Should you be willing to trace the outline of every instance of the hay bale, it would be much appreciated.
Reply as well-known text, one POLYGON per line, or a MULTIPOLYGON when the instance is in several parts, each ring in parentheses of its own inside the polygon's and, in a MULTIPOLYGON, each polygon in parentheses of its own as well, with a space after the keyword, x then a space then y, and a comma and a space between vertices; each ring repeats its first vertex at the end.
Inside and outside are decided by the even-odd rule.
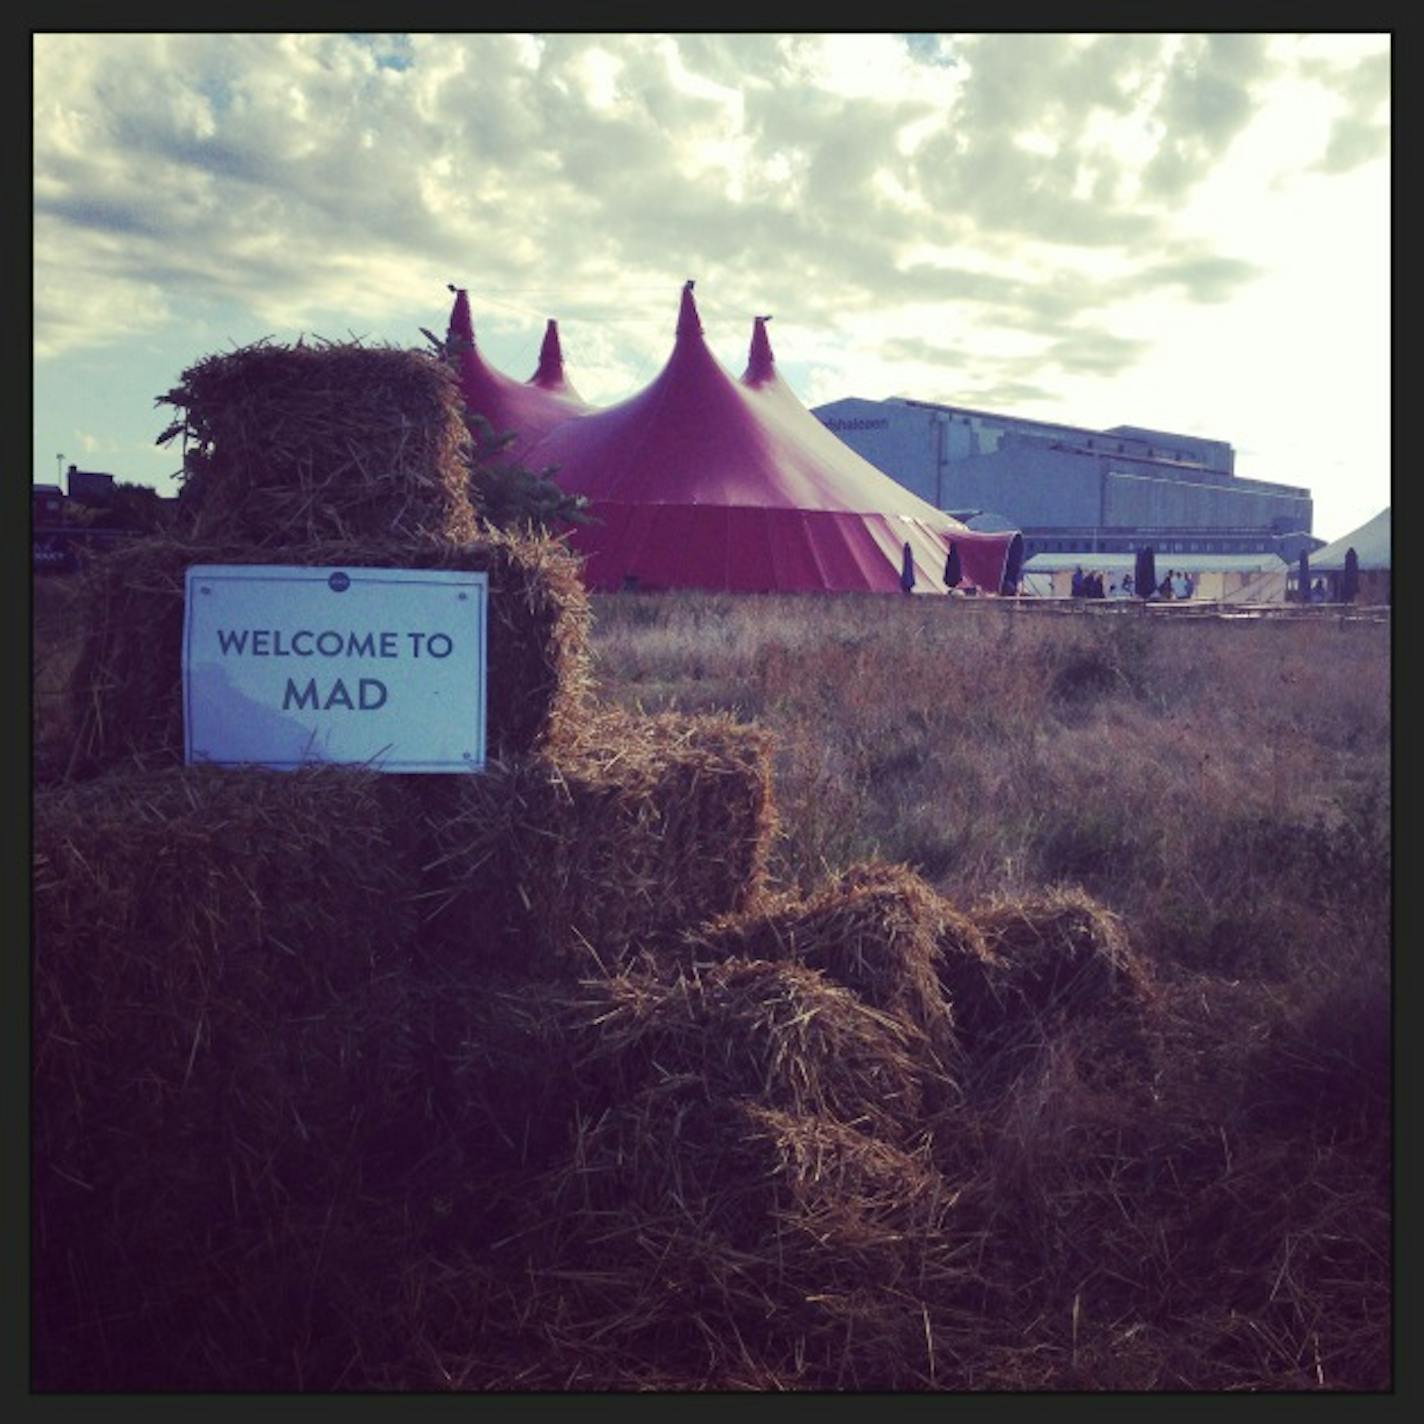
POLYGON ((311 567, 350 566, 487 571, 489 575, 487 747, 491 756, 512 755, 561 739, 581 720, 588 689, 588 603, 572 557, 554 540, 489 532, 467 543, 437 536, 313 544, 298 549, 266 549, 238 542, 204 543, 172 539, 147 540, 109 555, 86 572, 79 596, 88 616, 82 647, 67 687, 68 709, 75 732, 70 774, 86 776, 124 764, 154 767, 181 765, 183 758, 182 644, 186 569, 193 564, 273 564, 311 567))
POLYGON ((666 715, 650 719, 602 712, 574 730, 555 753, 509 760, 480 777, 461 779, 447 813, 434 816, 426 934, 453 956, 487 952, 521 973, 557 977, 617 968, 638 942, 752 903, 763 886, 774 828, 770 745, 766 734, 727 717, 666 715))
POLYGON ((851 867, 805 901, 787 895, 762 903, 745 913, 723 917, 686 935, 682 951, 696 961, 713 962, 735 957, 802 964, 824 974, 882 1012, 898 1016, 920 1029, 945 1066, 952 1061, 955 1049, 952 1012, 939 983, 940 940, 954 911, 919 877, 904 867, 875 860, 851 867))
MULTIPOLYGON (((1058 888, 1031 898, 996 900, 975 909, 972 918, 991 954, 1005 966, 995 986, 1018 1000, 1027 1012, 1038 1015, 1055 1012, 1074 1016, 1123 1001, 1151 997, 1151 983, 1145 964, 1131 947, 1122 921, 1080 889, 1058 888)), ((975 1000, 973 979, 965 984, 955 1002, 963 1019, 992 1022, 1001 1013, 1000 1000, 975 1000)))
POLYGON ((476 526, 468 489, 468 439, 458 385, 450 368, 430 354, 390 347, 320 341, 288 347, 264 341, 227 353, 208 356, 183 372, 180 384, 160 399, 181 412, 167 436, 184 435, 185 469, 180 514, 190 536, 199 541, 227 540, 269 550, 326 542, 358 542, 436 534, 460 541, 473 537, 476 526))
POLYGON ((390 829, 403 823, 401 779, 345 770, 249 774, 200 769, 110 777, 35 797, 33 1016, 35 1371, 42 1388, 274 1388, 336 1377, 363 1329, 354 1323, 431 1201, 439 1173, 412 1173, 441 1143, 426 1105, 424 1052, 409 1040, 404 995, 418 866, 390 829))
POLYGON ((798 1116, 824 1116, 891 1141, 906 1141, 922 1130, 922 1035, 911 1025, 875 1010, 816 971, 798 965, 732 960, 688 974, 661 975, 637 970, 586 983, 557 997, 557 1009, 582 1112, 595 1113, 624 1102, 649 1087, 673 1078, 684 1080, 711 1103, 742 1096, 798 1116))
POLYGON ((921 1149, 907 1150, 828 1118, 785 1111, 748 1097, 708 1097, 696 1086, 673 1077, 582 1126, 565 1163, 541 1179, 531 1196, 530 1215, 542 1225, 528 1246, 531 1280, 557 1278, 560 1309, 532 1314, 546 1363, 569 1374, 566 1386, 617 1387, 654 1375, 679 1377, 692 1388, 750 1371, 808 1388, 905 1388, 926 1384, 934 1370, 925 1348, 931 1310, 940 1324, 968 1274, 955 1257, 952 1192, 921 1149))
POLYGON ((963 1053, 977 1063, 984 1081, 1006 1074, 1014 1063, 1024 1066, 1070 1023, 1084 1048, 1083 1060, 1091 1075, 1108 1075, 1126 1065, 1142 1066, 1153 1048, 1144 1023, 1158 1002, 1148 967, 1131 947, 1122 921, 1078 888, 1057 888, 1029 898, 996 900, 976 908, 970 915, 988 953, 948 955, 941 961, 941 982, 953 1006, 963 1053))

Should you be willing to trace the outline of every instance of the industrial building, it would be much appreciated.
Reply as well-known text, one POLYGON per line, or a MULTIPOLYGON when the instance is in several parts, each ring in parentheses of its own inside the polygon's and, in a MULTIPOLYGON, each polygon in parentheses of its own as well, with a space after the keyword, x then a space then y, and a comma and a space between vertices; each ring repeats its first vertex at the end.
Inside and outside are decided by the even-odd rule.
POLYGON ((1044 553, 1127 554, 1149 544, 1160 556, 1273 554, 1288 562, 1323 543, 1310 535, 1313 513, 1309 489, 1237 477, 1232 446, 1224 441, 1123 425, 1096 430, 896 397, 879 401, 848 397, 816 408, 812 414, 864 458, 929 503, 966 520, 990 511, 1023 531, 1025 558, 1044 553))

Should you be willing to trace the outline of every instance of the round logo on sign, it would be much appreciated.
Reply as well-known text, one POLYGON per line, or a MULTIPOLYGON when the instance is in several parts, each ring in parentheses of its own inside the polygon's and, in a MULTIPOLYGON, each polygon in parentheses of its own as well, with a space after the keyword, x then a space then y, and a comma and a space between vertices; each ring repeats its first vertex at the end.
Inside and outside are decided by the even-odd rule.
POLYGON ((349 588, 351 580, 347 574, 341 571, 336 571, 329 576, 328 583, 330 588, 336 592, 344 592, 349 588))

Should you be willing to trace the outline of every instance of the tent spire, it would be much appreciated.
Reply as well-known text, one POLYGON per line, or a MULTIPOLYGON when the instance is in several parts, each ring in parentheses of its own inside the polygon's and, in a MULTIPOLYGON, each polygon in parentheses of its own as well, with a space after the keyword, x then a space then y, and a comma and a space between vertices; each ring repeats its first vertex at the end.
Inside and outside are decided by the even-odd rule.
POLYGON ((745 379, 748 384, 758 384, 771 378, 774 374, 774 366, 775 360, 766 330, 766 323, 772 319, 771 315, 755 317, 747 370, 745 379))
POLYGON ((549 386, 558 386, 564 383, 563 360, 557 322, 552 318, 547 321, 546 330, 541 347, 538 368, 533 379, 534 384, 549 386))
POLYGON ((474 334, 468 292, 463 288, 453 288, 456 296, 449 323, 447 336, 466 343, 472 348, 474 344, 474 334))
POLYGON ((683 286, 676 335, 680 338, 687 336, 701 336, 703 332, 693 295, 694 279, 688 279, 683 286))

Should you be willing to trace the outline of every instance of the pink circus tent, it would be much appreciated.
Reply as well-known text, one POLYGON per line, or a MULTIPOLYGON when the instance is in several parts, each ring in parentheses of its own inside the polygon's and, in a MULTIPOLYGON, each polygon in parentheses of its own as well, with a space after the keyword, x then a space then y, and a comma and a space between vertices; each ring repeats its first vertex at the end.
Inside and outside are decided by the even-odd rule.
POLYGON ((617 405, 558 425, 526 452, 532 468, 555 467, 555 479, 566 492, 586 496, 594 522, 571 531, 569 545, 586 558, 585 578, 590 588, 695 588, 736 591, 901 591, 904 547, 910 545, 915 593, 946 593, 944 575, 951 542, 958 548, 964 584, 997 594, 1016 534, 976 532, 922 500, 872 466, 822 426, 777 374, 763 317, 755 322, 749 367, 740 382, 725 372, 706 344, 689 282, 683 292, 674 350, 662 371, 645 390, 617 405))
POLYGON ((591 409, 566 378, 556 321, 548 320, 537 369, 528 382, 520 383, 496 370, 483 359, 475 340, 467 290, 457 289, 447 334, 457 350, 458 380, 468 409, 488 420, 496 436, 513 432, 516 438, 499 452, 502 460, 522 459, 529 448, 554 427, 591 409))

